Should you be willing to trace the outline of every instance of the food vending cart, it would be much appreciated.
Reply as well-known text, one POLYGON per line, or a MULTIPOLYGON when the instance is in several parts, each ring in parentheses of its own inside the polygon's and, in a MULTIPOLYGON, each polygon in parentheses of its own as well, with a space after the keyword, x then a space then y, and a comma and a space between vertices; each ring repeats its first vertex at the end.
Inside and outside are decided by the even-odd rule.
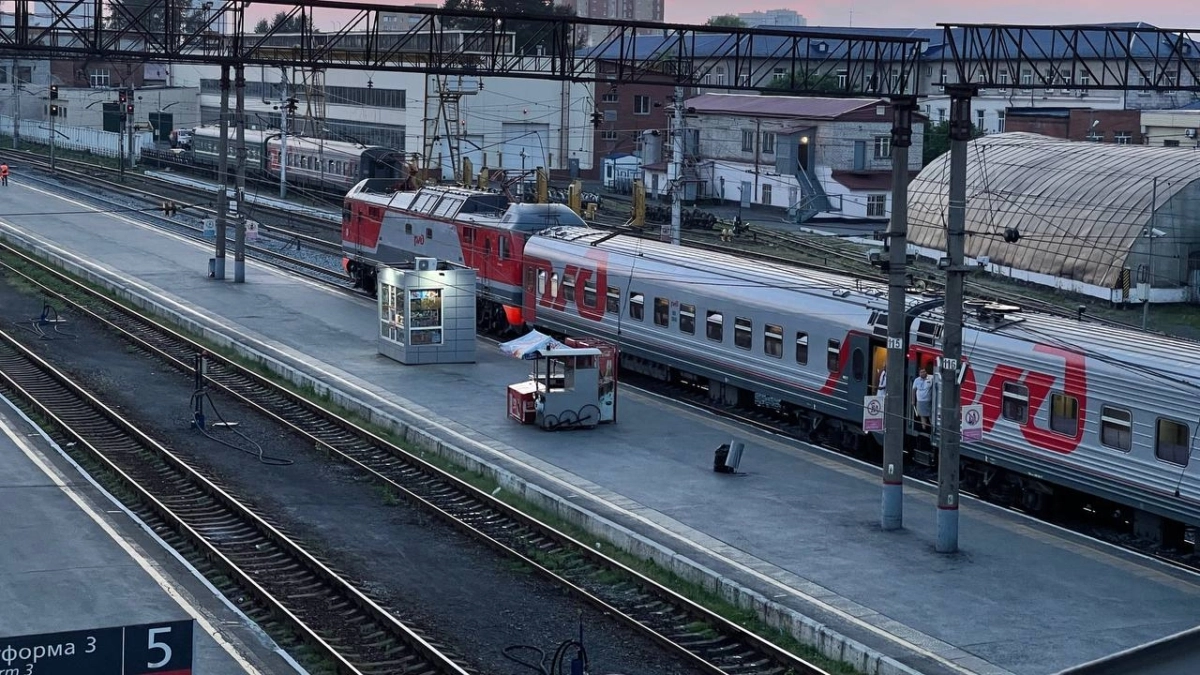
POLYGON ((523 424, 534 424, 546 430, 594 428, 598 423, 615 420, 615 383, 611 381, 606 389, 602 382, 601 367, 603 361, 612 369, 616 365, 598 347, 570 347, 535 331, 525 336, 500 346, 503 351, 517 358, 534 361, 534 369, 527 380, 510 385, 507 390, 507 407, 509 417, 523 424))

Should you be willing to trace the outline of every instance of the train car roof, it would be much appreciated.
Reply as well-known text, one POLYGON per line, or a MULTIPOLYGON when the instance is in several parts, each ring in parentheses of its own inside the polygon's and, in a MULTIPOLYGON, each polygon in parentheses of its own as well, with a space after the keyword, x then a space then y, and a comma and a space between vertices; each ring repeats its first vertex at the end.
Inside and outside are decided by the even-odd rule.
POLYGON ((399 191, 390 189, 398 182, 390 179, 368 179, 351 188, 346 199, 356 199, 398 210, 521 232, 536 232, 559 226, 584 226, 586 222, 567 206, 560 204, 509 203, 508 198, 503 194, 456 186, 426 186, 414 191, 399 191))

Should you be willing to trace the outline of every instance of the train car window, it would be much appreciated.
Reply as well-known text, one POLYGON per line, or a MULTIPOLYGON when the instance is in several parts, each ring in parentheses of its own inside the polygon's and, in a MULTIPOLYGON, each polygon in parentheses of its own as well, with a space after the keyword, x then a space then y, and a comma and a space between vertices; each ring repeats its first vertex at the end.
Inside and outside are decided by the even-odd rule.
POLYGON ((619 288, 610 286, 607 287, 606 306, 606 311, 615 314, 620 314, 621 294, 619 288))
POLYGON ((1132 447, 1132 416, 1129 410, 1111 407, 1102 406, 1100 440, 1103 445, 1128 453, 1132 447))
POLYGON ((629 299, 629 314, 631 319, 642 321, 644 318, 644 294, 637 292, 631 292, 629 299))
POLYGON ((1073 437, 1078 434, 1079 423, 1078 402, 1076 398, 1062 394, 1051 394, 1051 402, 1050 425, 1053 431, 1073 437))
POLYGON ((410 236, 413 232, 413 227, 411 222, 407 222, 409 223, 405 223, 405 234, 410 236))
POLYGON ((574 302, 575 298, 575 276, 568 274, 564 274, 563 279, 564 296, 567 302, 574 302))
POLYGON ((695 331, 695 305, 681 304, 679 318, 679 328, 681 332, 694 335, 695 331))
POLYGON ((545 296, 547 285, 547 272, 544 270, 539 270, 537 276, 537 294, 540 296, 545 296))
POLYGON ((656 297, 654 300, 654 313, 653 318, 656 325, 664 327, 669 326, 669 308, 670 302, 667 298, 656 297))
POLYGON ((840 340, 832 339, 828 340, 827 353, 827 369, 831 372, 836 372, 839 366, 840 346, 840 340))
POLYGON ((463 239, 465 243, 469 245, 474 244, 475 238, 475 229, 470 227, 465 227, 463 230, 463 239))
POLYGON ((1189 429, 1187 425, 1170 420, 1159 418, 1157 422, 1155 455, 1160 460, 1181 466, 1187 466, 1189 459, 1189 429))
POLYGON ((752 348, 752 322, 749 318, 735 317, 734 332, 734 344, 736 347, 748 350, 752 348))
POLYGON ((802 365, 806 365, 808 360, 808 334, 803 332, 797 332, 795 343, 795 359, 798 364, 802 365))
POLYGON ((559 275, 556 273, 552 273, 550 276, 550 293, 551 297, 555 298, 559 297, 559 275))
POLYGON ((708 339, 720 342, 723 341, 723 317, 720 312, 712 311, 708 311, 706 319, 706 336, 708 339))
POLYGON ((782 358, 783 352, 783 330, 781 326, 776 325, 766 324, 764 328, 764 354, 777 358, 782 358))
POLYGON ((934 346, 937 339, 941 334, 943 328, 942 324, 924 320, 920 320, 917 325, 917 332, 916 341, 920 344, 934 346))
POLYGON ((1002 398, 1002 418, 1013 421, 1021 425, 1027 424, 1028 418, 1028 387, 1015 382, 1004 382, 1002 398))
POLYGON ((583 306, 590 308, 595 308, 597 303, 597 290, 595 280, 590 277, 584 281, 583 290, 583 306))
POLYGON ((426 237, 426 238, 431 240, 433 237, 433 231, 431 227, 427 227, 425 231, 426 237))
POLYGON ((499 260, 505 260, 509 258, 508 244, 509 240, 506 236, 502 235, 498 237, 498 256, 499 260))
POLYGON ((855 381, 862 381, 865 374, 865 357, 863 351, 857 348, 853 350, 851 362, 852 375, 855 381))

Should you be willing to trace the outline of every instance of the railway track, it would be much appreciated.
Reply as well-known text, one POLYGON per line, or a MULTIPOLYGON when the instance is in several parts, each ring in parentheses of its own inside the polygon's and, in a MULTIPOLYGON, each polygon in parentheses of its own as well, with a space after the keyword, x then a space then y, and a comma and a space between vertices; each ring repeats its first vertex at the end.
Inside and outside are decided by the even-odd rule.
MULTIPOLYGON (((715 674, 760 675, 820 675, 825 671, 575 539, 527 515, 401 447, 314 404, 227 359, 213 355, 209 361, 209 384, 306 438, 335 457, 367 473, 388 490, 534 570, 658 642, 700 672, 715 674)), ((3 245, 0 249, 21 259, 21 266, 5 265, 9 273, 39 287, 40 293, 75 306, 148 353, 187 373, 194 371, 194 355, 204 347, 175 332, 114 303, 33 258, 3 245), (93 298, 85 305, 38 282, 20 269, 36 269, 73 287, 71 292, 93 298)))
POLYGON ((391 675, 396 673, 465 675, 469 673, 439 647, 409 628, 221 487, 207 479, 9 335, 0 330, 0 392, 50 424, 51 430, 105 469, 132 495, 134 510, 176 549, 193 549, 211 570, 229 579, 224 592, 236 601, 239 595, 254 599, 248 613, 260 619, 281 623, 342 674, 391 675))

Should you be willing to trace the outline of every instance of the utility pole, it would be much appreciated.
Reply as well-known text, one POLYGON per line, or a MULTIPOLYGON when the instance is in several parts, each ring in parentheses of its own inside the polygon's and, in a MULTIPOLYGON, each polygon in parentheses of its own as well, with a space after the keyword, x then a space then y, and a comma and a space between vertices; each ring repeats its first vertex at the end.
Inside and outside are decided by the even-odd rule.
POLYGON ((1152 186, 1152 199, 1150 208, 1149 229, 1146 233, 1147 241, 1147 262, 1145 270, 1145 277, 1141 295, 1143 304, 1142 331, 1147 330, 1150 301, 1150 292, 1153 286, 1153 242, 1156 235, 1156 213, 1157 191, 1158 179, 1154 176, 1152 186))
POLYGON ((287 137, 289 125, 289 118, 291 111, 291 104, 289 86, 286 69, 281 68, 283 91, 283 97, 281 107, 281 133, 280 168, 280 199, 287 198, 287 137))
POLYGON ((236 104, 235 116, 236 134, 236 198, 234 283, 245 283, 245 273, 246 216, 244 198, 245 191, 247 151, 245 145, 245 88, 244 65, 238 64, 235 68, 235 82, 236 104))
POLYGON ((937 523, 936 550, 944 554, 958 551, 959 475, 961 437, 961 400, 959 376, 961 367, 963 322, 964 278, 968 270, 964 264, 965 246, 966 174, 967 145, 971 137, 971 99, 977 92, 977 87, 969 84, 946 84, 946 90, 950 97, 950 130, 951 148, 947 245, 948 263, 945 267, 947 277, 944 311, 944 327, 942 357, 940 361, 941 389, 939 436, 937 523))
POLYGON ((136 159, 134 151, 134 121, 136 112, 135 103, 135 89, 131 86, 128 91, 128 105, 127 109, 129 112, 126 127, 127 153, 129 158, 128 163, 131 170, 136 166, 136 159))
POLYGON ((12 68, 10 72, 10 79, 14 101, 13 106, 14 111, 12 147, 15 151, 19 146, 19 123, 21 115, 20 110, 20 84, 17 78, 18 66, 18 62, 15 57, 12 61, 12 68))
POLYGON ((892 167, 892 208, 887 237, 889 252, 888 266, 889 282, 887 334, 887 358, 884 371, 887 378, 884 406, 884 448, 882 480, 883 484, 881 525, 883 530, 895 530, 903 527, 903 468, 907 413, 905 408, 908 378, 906 371, 907 328, 906 303, 907 241, 907 194, 909 149, 912 144, 912 115, 917 106, 915 95, 900 95, 891 98, 894 122, 891 139, 892 167))
POLYGON ((228 153, 228 121, 230 77, 228 65, 223 64, 221 68, 220 81, 220 96, 218 154, 218 183, 220 192, 217 202, 215 241, 215 265, 213 271, 214 279, 225 280, 226 245, 229 192, 228 153))
POLYGON ((684 183, 683 169, 684 149, 684 90, 682 86, 676 86, 674 90, 673 101, 674 120, 672 138, 672 158, 668 171, 668 183, 671 187, 672 193, 672 202, 670 228, 670 242, 675 245, 679 245, 681 238, 682 206, 684 183))

